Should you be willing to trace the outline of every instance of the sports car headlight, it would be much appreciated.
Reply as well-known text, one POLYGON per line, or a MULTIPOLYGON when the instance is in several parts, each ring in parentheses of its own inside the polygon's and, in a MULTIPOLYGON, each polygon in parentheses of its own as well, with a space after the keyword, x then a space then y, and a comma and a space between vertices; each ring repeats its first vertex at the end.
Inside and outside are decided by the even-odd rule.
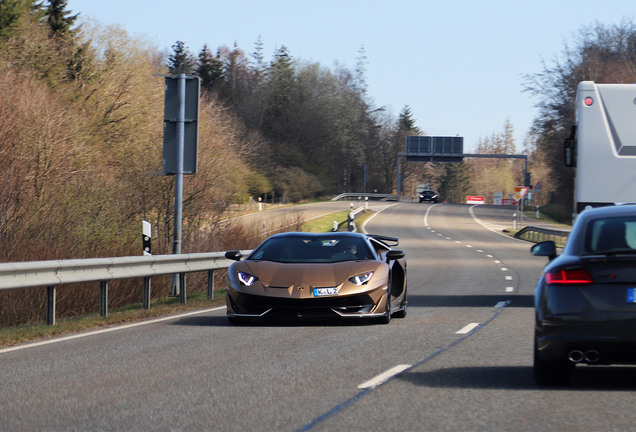
POLYGON ((238 272, 238 278, 241 283, 246 286, 250 286, 255 282, 259 279, 258 278, 250 274, 241 272, 238 272))
POLYGON ((360 286, 366 284, 372 277, 374 273, 375 272, 372 271, 368 272, 353 276, 348 279, 349 282, 353 283, 358 286, 360 286))

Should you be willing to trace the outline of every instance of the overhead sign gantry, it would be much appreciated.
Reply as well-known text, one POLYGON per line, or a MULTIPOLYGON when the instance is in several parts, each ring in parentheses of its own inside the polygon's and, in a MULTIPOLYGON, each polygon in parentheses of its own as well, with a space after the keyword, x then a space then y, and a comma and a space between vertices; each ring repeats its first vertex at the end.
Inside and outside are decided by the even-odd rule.
POLYGON ((510 155, 488 154, 467 154, 463 153, 463 137, 458 136, 454 137, 442 136, 408 136, 406 142, 406 153, 398 153, 397 164, 397 190, 398 200, 401 193, 403 180, 401 170, 401 157, 405 157, 407 162, 434 162, 457 163, 463 162, 463 158, 508 158, 525 159, 525 173, 524 178, 525 186, 530 186, 530 177, 528 171, 528 166, 527 155, 510 155))

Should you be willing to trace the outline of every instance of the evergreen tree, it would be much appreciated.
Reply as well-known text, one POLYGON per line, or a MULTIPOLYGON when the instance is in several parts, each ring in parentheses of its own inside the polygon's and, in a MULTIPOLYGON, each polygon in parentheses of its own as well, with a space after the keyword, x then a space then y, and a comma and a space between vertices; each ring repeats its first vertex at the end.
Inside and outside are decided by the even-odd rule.
POLYGON ((414 135, 419 135, 421 132, 419 128, 415 124, 415 120, 413 119, 411 111, 409 106, 405 104, 405 106, 399 115, 398 122, 398 130, 405 133, 405 136, 414 135))
POLYGON ((71 12, 66 10, 67 4, 67 0, 49 0, 49 5, 46 9, 45 16, 45 21, 50 28, 53 35, 63 37, 69 35, 73 35, 75 31, 70 29, 80 14, 77 14, 70 16, 71 12))
POLYGON ((208 48, 207 43, 199 54, 199 59, 196 65, 196 75, 201 78, 201 86, 204 90, 211 91, 214 84, 219 82, 223 77, 223 70, 222 63, 212 55, 208 48))
POLYGON ((184 74, 188 75, 192 74, 195 68, 195 62, 188 49, 182 41, 178 41, 172 46, 173 50, 173 54, 169 55, 167 65, 170 74, 176 75, 180 74, 184 74))
POLYGON ((264 61, 263 48, 264 42, 263 44, 261 36, 259 36, 255 45, 255 52, 251 54, 252 57, 255 61, 254 70, 256 77, 257 82, 260 82, 266 71, 266 66, 264 61))
POLYGON ((282 46, 276 52, 270 68, 266 85, 266 90, 267 108, 265 114, 265 118, 264 131, 267 137, 280 141, 285 141, 289 135, 290 131, 288 127, 288 117, 292 112, 290 108, 296 94, 295 87, 296 79, 291 57, 286 46, 282 46))

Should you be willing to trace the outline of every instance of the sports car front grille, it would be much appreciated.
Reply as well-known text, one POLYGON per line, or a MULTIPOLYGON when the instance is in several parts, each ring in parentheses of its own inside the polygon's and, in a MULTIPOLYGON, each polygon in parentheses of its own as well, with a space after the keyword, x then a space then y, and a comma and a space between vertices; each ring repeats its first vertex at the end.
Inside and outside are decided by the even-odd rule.
POLYGON ((350 296, 303 299, 295 299, 271 297, 259 296, 244 294, 239 294, 234 303, 238 314, 261 315, 267 312, 266 317, 294 317, 298 316, 307 317, 329 317, 340 316, 332 310, 337 308, 338 312, 347 314, 366 313, 370 312, 375 305, 372 299, 366 294, 350 296))

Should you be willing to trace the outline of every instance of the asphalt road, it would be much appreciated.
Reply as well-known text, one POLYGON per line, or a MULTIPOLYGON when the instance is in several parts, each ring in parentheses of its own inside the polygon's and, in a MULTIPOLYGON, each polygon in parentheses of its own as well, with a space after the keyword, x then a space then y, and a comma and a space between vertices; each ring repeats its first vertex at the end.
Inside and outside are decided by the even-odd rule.
POLYGON ((409 310, 406 319, 393 319, 389 325, 314 322, 258 324, 233 328, 226 323, 224 308, 97 333, 13 350, 0 350, 0 431, 196 430, 253 431, 345 430, 349 431, 426 430, 550 431, 573 430, 634 430, 635 418, 631 394, 636 387, 634 367, 577 367, 570 387, 547 390, 536 387, 532 379, 533 288, 546 260, 529 255, 529 244, 498 233, 512 210, 500 208, 404 203, 386 206, 363 226, 368 233, 398 236, 408 259, 409 310), (384 382, 360 386, 391 370, 403 371, 384 382))

